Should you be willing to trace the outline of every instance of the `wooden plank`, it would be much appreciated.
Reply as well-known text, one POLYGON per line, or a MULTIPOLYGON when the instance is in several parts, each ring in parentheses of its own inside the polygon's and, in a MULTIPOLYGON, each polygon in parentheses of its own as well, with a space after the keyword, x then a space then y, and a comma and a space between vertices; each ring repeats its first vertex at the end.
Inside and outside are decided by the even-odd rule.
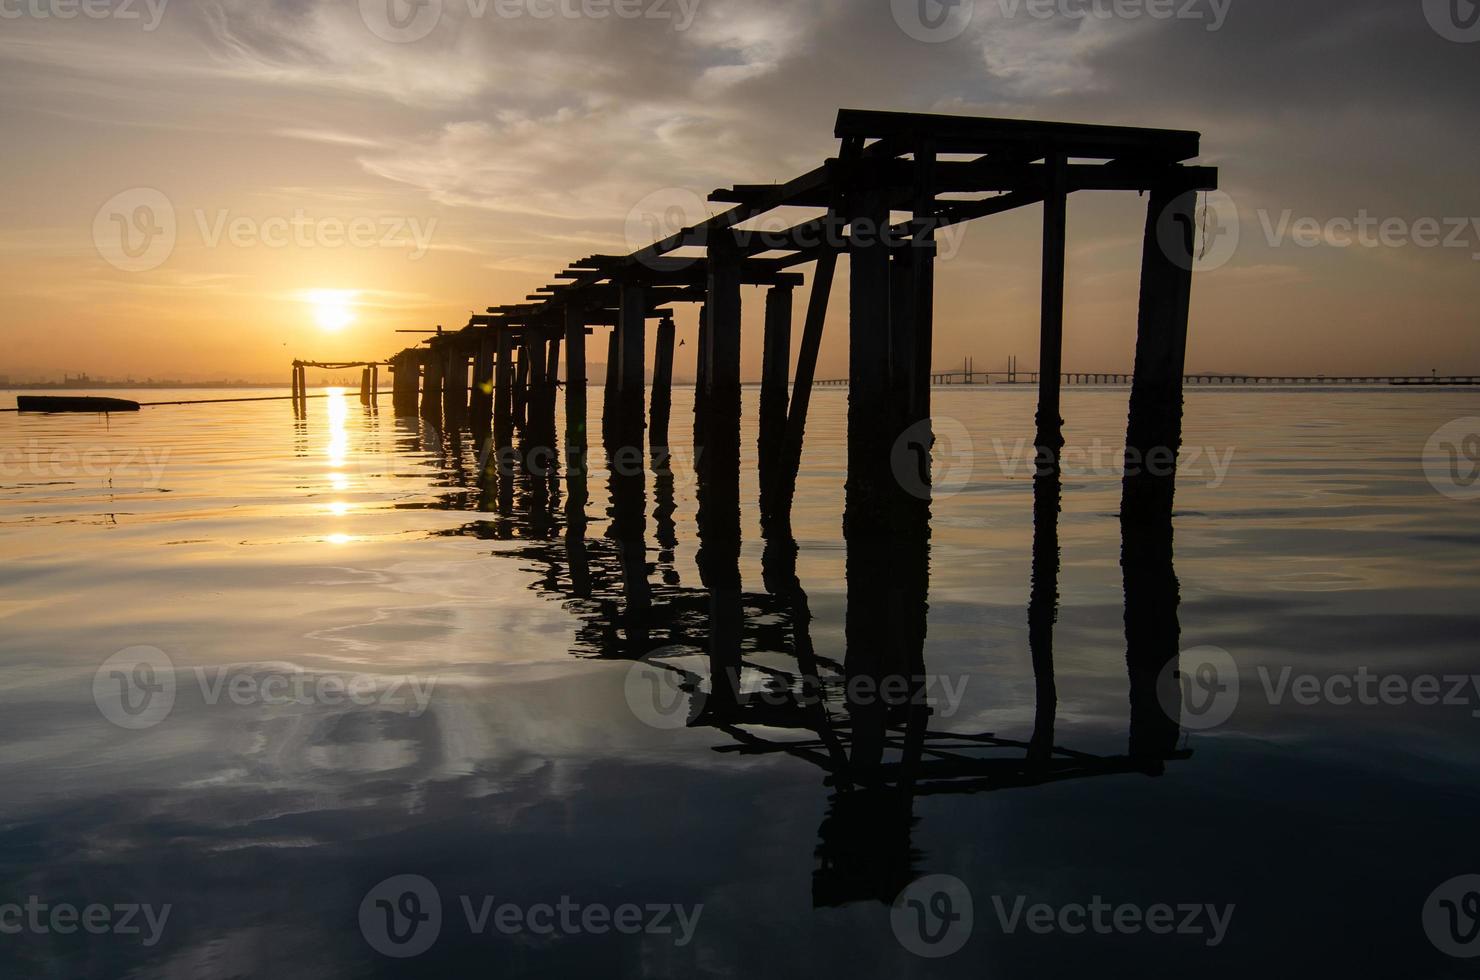
POLYGON ((1029 146, 1041 149, 1042 154, 1058 153, 1068 157, 1117 157, 1127 153, 1171 161, 1190 159, 1199 153, 1200 134, 1190 131, 935 114, 843 109, 838 114, 834 134, 839 138, 893 138, 914 142, 921 138, 931 138, 940 152, 961 152, 964 145, 984 153, 1000 147, 1029 146))

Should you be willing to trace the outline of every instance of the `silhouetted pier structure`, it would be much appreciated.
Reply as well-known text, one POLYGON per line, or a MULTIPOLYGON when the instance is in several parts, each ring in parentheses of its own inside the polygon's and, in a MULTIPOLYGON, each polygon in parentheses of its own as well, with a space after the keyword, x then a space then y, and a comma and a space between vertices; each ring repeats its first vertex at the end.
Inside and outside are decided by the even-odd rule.
POLYGON ((579 472, 586 453, 586 337, 608 328, 602 435, 605 445, 661 459, 669 450, 676 303, 702 304, 697 344, 695 446, 705 490, 723 502, 738 493, 741 302, 745 285, 767 289, 760 422, 762 508, 768 520, 787 521, 802 452, 811 390, 839 256, 850 260, 848 482, 869 488, 847 519, 886 528, 914 498, 896 476, 901 467, 915 472, 904 483, 929 482, 935 235, 941 228, 1033 205, 1043 206, 1041 332, 1037 446, 1046 463, 1059 451, 1066 206, 1070 194, 1082 191, 1135 191, 1148 196, 1128 447, 1142 457, 1155 446, 1177 451, 1181 437, 1183 370, 1192 273, 1195 194, 1217 187, 1216 170, 1186 163, 1199 153, 1199 134, 1181 131, 843 109, 836 119, 839 156, 783 184, 730 186, 709 198, 736 206, 626 256, 592 255, 573 263, 521 302, 491 307, 460 330, 437 334, 391 358, 394 412, 448 430, 467 429, 501 455, 513 452, 515 431, 549 454, 563 447, 569 473, 579 472), (792 295, 807 282, 794 268, 814 266, 799 339, 792 323, 792 295), (565 362, 566 433, 554 432, 561 357, 565 362), (658 331, 649 404, 645 344, 649 321, 658 331), (808 220, 786 221, 778 208, 821 211, 808 220), (797 347, 795 376, 786 377, 794 339, 797 347))
POLYGON ((379 369, 391 362, 316 362, 296 360, 292 366, 292 398, 296 415, 301 417, 306 411, 307 388, 306 373, 308 369, 340 370, 361 369, 361 382, 359 398, 362 405, 378 409, 379 369))
POLYGON ((782 185, 738 185, 710 195, 731 208, 626 256, 587 255, 521 302, 491 307, 458 331, 440 332, 390 358, 395 415, 423 423, 411 440, 433 439, 451 471, 450 502, 498 516, 469 525, 468 534, 529 536, 548 570, 539 585, 581 617, 583 642, 603 656, 644 662, 691 694, 707 687, 688 724, 709 725, 732 739, 725 751, 786 754, 819 766, 837 795, 821 832, 813 900, 820 904, 894 896, 912 872, 911 805, 914 795, 1026 786, 1085 776, 1161 772, 1166 760, 1180 758, 1178 724, 1157 700, 1157 679, 1178 654, 1178 586, 1171 567, 1171 518, 1176 469, 1127 468, 1122 497, 1130 735, 1124 756, 1096 756, 1062 747, 1056 737, 1052 639, 1057 603, 1065 225, 1068 196, 1077 191, 1135 191, 1148 195, 1127 452, 1176 456, 1180 443, 1196 193, 1216 186, 1216 171, 1185 163, 1198 154, 1198 134, 1178 131, 845 110, 837 118, 838 157, 782 185), (933 729, 923 696, 930 549, 931 409, 935 235, 942 227, 1042 204, 1043 258, 1033 594, 1028 617, 1038 712, 1028 741, 933 729), (798 579, 791 513, 818 356, 839 259, 849 259, 845 642, 841 658, 814 649, 808 596, 798 579), (675 304, 701 304, 694 366, 699 588, 683 587, 674 566, 671 384, 676 346, 675 304), (746 285, 766 289, 758 438, 764 591, 744 587, 741 574, 741 302, 746 285), (609 507, 604 539, 588 541, 587 339, 607 329, 601 422, 609 507), (658 582, 648 564, 647 473, 652 472, 658 582), (767 677, 772 697, 754 698, 741 689, 741 674, 767 677), (795 671, 757 661, 753 650, 780 651, 795 660, 795 671), (703 674, 677 666, 674 647, 705 659, 703 674), (792 321, 793 296, 809 288, 799 337, 792 321), (566 431, 555 431, 563 359, 566 431), (656 331, 650 400, 646 343, 650 322, 656 331), (472 433, 476 471, 467 473, 464 431, 472 433), (806 220, 784 220, 779 208, 821 212, 806 220), (861 678, 880 696, 859 696, 861 678))

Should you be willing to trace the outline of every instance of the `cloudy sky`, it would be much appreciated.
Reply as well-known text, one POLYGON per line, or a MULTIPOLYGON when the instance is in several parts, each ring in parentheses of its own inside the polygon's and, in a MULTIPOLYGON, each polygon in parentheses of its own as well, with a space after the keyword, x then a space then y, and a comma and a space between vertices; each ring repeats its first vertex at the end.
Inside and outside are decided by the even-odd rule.
MULTIPOLYGON (((6 166, 0 190, 0 373, 283 378, 290 358, 380 357, 413 341, 394 330, 462 325, 470 310, 520 300, 572 258, 639 247, 719 186, 787 180, 836 152, 832 121, 843 106, 1199 129, 1206 162, 1221 167, 1223 192, 1209 197, 1210 247, 1195 287, 1190 370, 1279 372, 1480 371, 1480 102, 1480 9, 1467 0, 975 0, 475 0, 0 0, 0 120, 6 166)), ((1038 209, 975 223, 947 244, 938 279, 937 364, 1036 362, 1038 209)), ((1066 370, 1124 370, 1130 363, 1144 201, 1131 193, 1071 198, 1066 370)), ((822 373, 840 374, 846 355, 843 303, 835 304, 822 373)), ((747 377, 757 375, 760 345, 752 328, 745 340, 747 377)))

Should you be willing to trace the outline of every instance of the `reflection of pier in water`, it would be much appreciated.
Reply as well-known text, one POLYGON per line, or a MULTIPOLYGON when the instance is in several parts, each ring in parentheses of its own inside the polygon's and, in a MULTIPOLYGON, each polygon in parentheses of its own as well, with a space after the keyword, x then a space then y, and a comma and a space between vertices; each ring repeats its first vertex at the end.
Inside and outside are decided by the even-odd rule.
POLYGON ((566 484, 557 457, 533 471, 523 451, 501 466, 477 458, 459 433, 435 434, 429 447, 421 430, 407 430, 402 441, 408 451, 438 447, 445 489, 436 506, 486 515, 449 533, 526 543, 503 557, 524 563, 534 577, 529 587, 561 603, 580 622, 574 654, 647 663, 656 699, 686 699, 687 727, 710 727, 731 740, 715 749, 721 754, 784 754, 822 769, 833 794, 819 833, 813 900, 820 906, 869 899, 888 902, 919 873, 911 841, 914 797, 944 794, 969 794, 1101 776, 1161 774, 1167 761, 1191 755, 1177 748, 1180 730, 1166 715, 1156 684, 1177 653, 1179 589, 1173 568, 1171 511, 1127 508, 1122 516, 1129 730, 1125 754, 1091 754, 1057 742, 1053 639, 1058 602, 1060 474, 1046 466, 1034 483, 1033 579, 1027 622, 1037 705, 1029 740, 931 728, 932 710, 918 695, 929 668, 924 656, 929 556, 929 503, 914 497, 911 517, 891 535, 848 536, 848 644, 842 661, 813 648, 809 599, 796 571, 797 546, 785 522, 768 522, 761 592, 739 588, 738 510, 716 511, 700 483, 701 584, 685 586, 675 565, 675 476, 662 456, 626 474, 608 477, 609 519, 605 536, 589 537, 586 516, 562 507, 562 486, 587 497, 582 475, 566 484), (650 549, 645 523, 650 476, 655 548, 650 549), (703 673, 679 664, 707 654, 703 673), (891 683, 898 693, 893 699, 856 693, 885 691, 891 683), (742 676, 762 688, 742 693, 742 676))

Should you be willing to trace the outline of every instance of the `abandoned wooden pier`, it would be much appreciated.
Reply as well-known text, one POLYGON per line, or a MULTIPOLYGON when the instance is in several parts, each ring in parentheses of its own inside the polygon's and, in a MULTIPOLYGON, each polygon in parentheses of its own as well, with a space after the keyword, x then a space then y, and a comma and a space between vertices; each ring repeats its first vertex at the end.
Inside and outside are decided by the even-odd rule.
MULTIPOLYGON (((568 475, 583 474, 587 451, 587 337, 607 330, 602 434, 608 449, 648 447, 656 460, 669 449, 676 304, 701 303, 696 365, 695 447, 706 461, 698 476, 713 500, 736 501, 739 478, 741 310, 743 286, 766 289, 759 427, 763 513, 785 517, 794 491, 821 342, 839 256, 849 259, 848 485, 865 491, 850 507, 849 521, 878 525, 906 495, 890 466, 900 447, 917 457, 928 485, 936 233, 949 226, 1031 206, 1043 207, 1042 276, 1037 428, 1040 457, 1051 469, 1062 445, 1060 408, 1067 199, 1078 191, 1138 192, 1146 196, 1138 325, 1127 446, 1142 459, 1154 448, 1179 449, 1197 192, 1216 188, 1216 170, 1187 163, 1199 154, 1199 135, 1194 132, 844 109, 836 121, 838 156, 782 185, 737 185, 709 195, 733 207, 626 256, 592 255, 573 263, 524 301, 491 307, 458 331, 441 332, 389 358, 394 412, 446 430, 468 429, 501 452, 513 452, 515 430, 525 443, 563 448, 568 475), (804 266, 812 266, 805 318, 798 339, 792 320, 792 292, 807 285, 804 266), (774 231, 781 208, 815 209, 817 216, 774 231), (646 392, 648 323, 657 325, 651 401, 646 392), (555 433, 559 369, 563 358, 566 432, 555 433), (796 374, 787 378, 796 343, 796 374)), ((366 400, 376 400, 375 364, 294 365, 295 394, 302 396, 305 367, 364 367, 366 400)), ((1157 475, 1128 475, 1127 498, 1159 497, 1157 475)))

